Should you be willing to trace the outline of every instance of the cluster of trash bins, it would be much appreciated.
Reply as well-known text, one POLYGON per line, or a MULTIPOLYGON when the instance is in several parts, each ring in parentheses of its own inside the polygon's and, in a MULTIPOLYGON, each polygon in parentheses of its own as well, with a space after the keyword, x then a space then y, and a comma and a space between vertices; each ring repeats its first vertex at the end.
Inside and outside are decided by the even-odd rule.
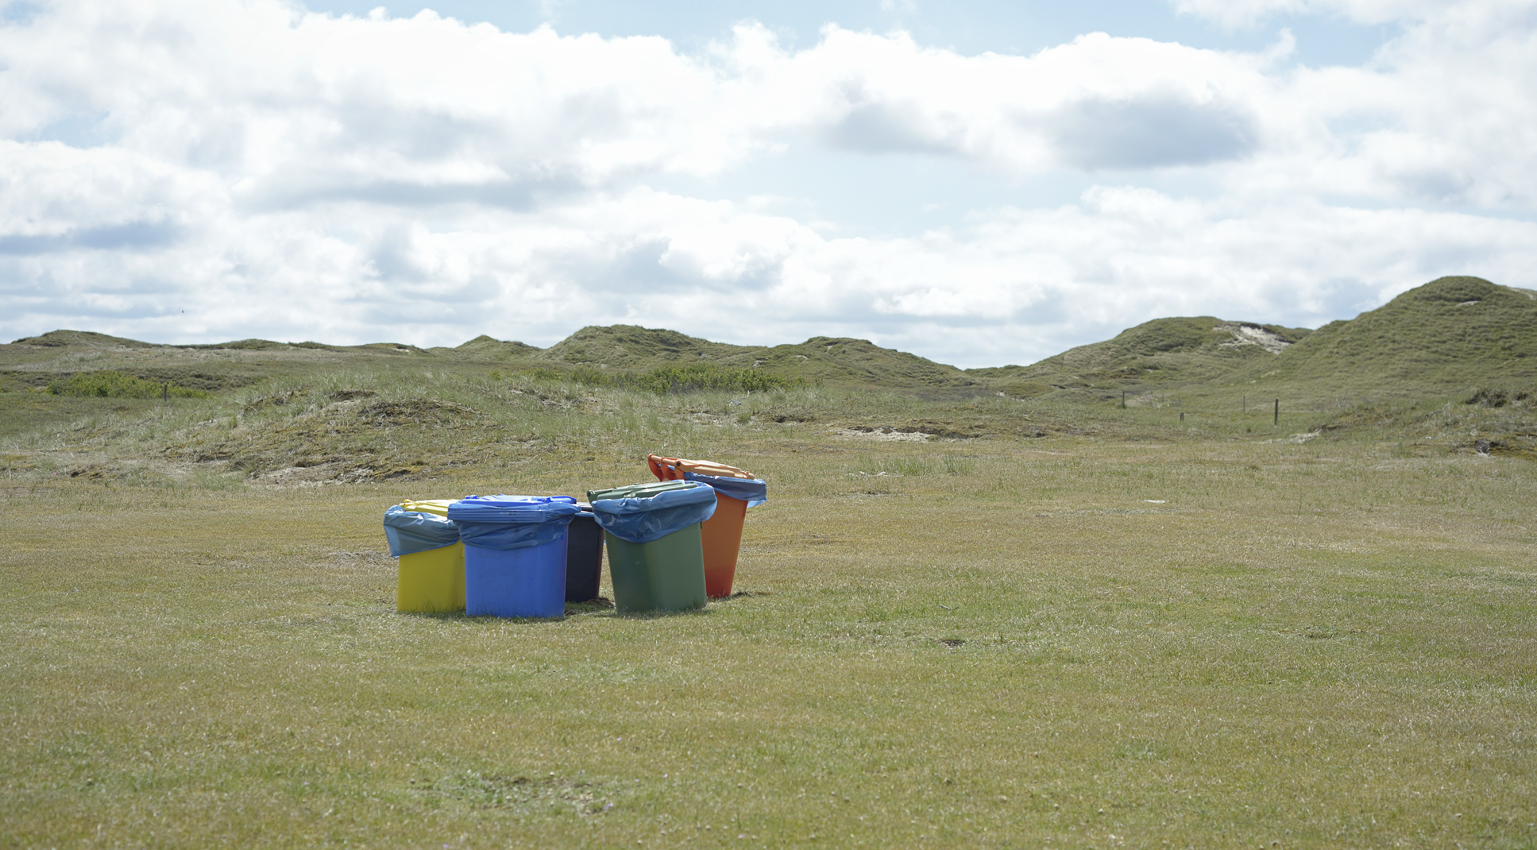
POLYGON ((603 554, 606 549, 616 610, 621 613, 685 610, 705 606, 707 599, 731 596, 746 510, 766 502, 767 484, 742 469, 712 462, 649 455, 647 464, 658 482, 587 491, 585 503, 572 496, 472 495, 459 500, 409 500, 386 509, 384 527, 391 554, 398 557, 397 611, 417 613, 465 612, 469 616, 562 618, 566 602, 589 602, 598 598, 603 554))

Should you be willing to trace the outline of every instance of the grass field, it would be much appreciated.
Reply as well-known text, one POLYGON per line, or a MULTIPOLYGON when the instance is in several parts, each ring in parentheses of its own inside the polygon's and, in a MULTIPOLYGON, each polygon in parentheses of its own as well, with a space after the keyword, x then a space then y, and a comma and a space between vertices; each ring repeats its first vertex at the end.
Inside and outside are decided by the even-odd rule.
MULTIPOLYGON (((727 396, 661 397, 537 382, 439 385, 425 423, 391 421, 388 406, 416 399, 396 384, 354 378, 253 389, 242 395, 122 408, 7 441, 3 447, 0 656, 0 847, 976 846, 989 847, 1535 847, 1537 830, 1537 463, 1363 426, 1295 440, 1327 415, 1273 427, 1269 409, 1242 416, 1135 410, 1076 414, 990 398, 937 405, 805 389, 731 404, 727 396), (583 605, 555 623, 397 614, 380 517, 396 500, 492 493, 566 493, 643 480, 646 449, 740 464, 770 482, 770 503, 749 513, 736 596, 685 616, 629 617, 583 605), (410 475, 322 485, 262 475, 359 452, 410 475), (880 426, 935 430, 941 419, 963 440, 879 441, 880 426)), ((1465 428, 1470 411, 1447 409, 1436 433, 1465 428)))

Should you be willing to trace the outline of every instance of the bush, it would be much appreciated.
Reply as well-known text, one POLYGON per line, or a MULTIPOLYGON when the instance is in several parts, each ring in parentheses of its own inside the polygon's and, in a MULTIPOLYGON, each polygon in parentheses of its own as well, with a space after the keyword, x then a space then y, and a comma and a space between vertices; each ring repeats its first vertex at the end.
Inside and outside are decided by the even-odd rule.
POLYGON ((800 382, 749 368, 723 368, 713 364, 700 363, 683 366, 669 366, 641 375, 625 374, 610 380, 611 385, 650 391, 657 394, 682 393, 701 391, 759 392, 788 389, 798 386, 800 382))
POLYGON ((705 391, 754 392, 792 389, 803 385, 804 381, 770 374, 752 368, 724 368, 714 364, 703 363, 683 366, 667 366, 643 374, 627 373, 611 374, 587 365, 578 366, 567 373, 541 366, 520 373, 535 379, 549 380, 564 379, 587 385, 646 391, 661 395, 705 391))
POLYGON ((47 387, 51 394, 84 397, 125 398, 149 399, 168 396, 174 398, 207 398, 210 394, 203 391, 181 387, 174 384, 148 380, 113 370, 77 373, 51 382, 47 387))

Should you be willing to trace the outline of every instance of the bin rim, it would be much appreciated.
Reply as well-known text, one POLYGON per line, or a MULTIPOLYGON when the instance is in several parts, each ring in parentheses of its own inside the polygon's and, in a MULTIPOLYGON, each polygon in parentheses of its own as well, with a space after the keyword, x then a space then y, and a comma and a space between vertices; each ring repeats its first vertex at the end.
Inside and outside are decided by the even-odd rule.
POLYGON ((718 501, 714 489, 698 482, 669 482, 664 485, 647 485, 592 492, 594 517, 600 526, 620 539, 633 543, 646 543, 708 519, 714 514, 718 501), (650 494, 607 499, 597 498, 607 493, 646 493, 650 494))
POLYGON ((494 496, 469 496, 455 502, 448 507, 448 518, 460 523, 523 524, 536 524, 569 518, 579 512, 574 496, 520 496, 498 495, 494 496))

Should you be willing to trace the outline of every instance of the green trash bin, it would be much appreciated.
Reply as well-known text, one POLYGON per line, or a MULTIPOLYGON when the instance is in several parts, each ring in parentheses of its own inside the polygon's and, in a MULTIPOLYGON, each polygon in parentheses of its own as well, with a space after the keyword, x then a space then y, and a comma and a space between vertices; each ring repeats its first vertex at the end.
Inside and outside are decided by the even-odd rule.
POLYGON ((589 491, 587 496, 598 524, 603 527, 616 610, 620 613, 687 610, 704 607, 707 601, 700 523, 714 513, 717 498, 709 486, 692 482, 676 481, 589 491))

